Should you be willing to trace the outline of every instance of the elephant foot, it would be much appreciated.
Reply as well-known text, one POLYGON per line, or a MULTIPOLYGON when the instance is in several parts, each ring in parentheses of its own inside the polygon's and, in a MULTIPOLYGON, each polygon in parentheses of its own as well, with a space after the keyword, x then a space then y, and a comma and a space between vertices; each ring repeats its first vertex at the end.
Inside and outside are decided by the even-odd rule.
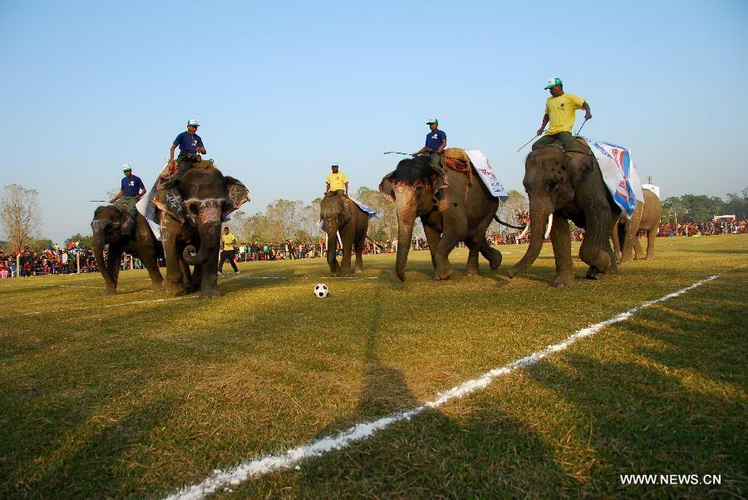
POLYGON ((450 279, 449 278, 453 271, 452 267, 450 265, 449 268, 442 270, 435 270, 433 277, 433 279, 437 281, 450 279))
POLYGON ((574 274, 564 274, 560 275, 557 275, 551 285, 555 287, 563 288, 575 286, 576 283, 574 274))
POLYGON ((103 296, 107 296, 116 295, 117 291, 116 289, 112 288, 108 288, 101 292, 102 297, 103 296))
POLYGON ((502 258, 498 258, 491 261, 489 261, 490 265, 490 269, 495 271, 496 270, 499 268, 502 261, 502 258))
POLYGON ((573 279, 569 280, 564 279, 564 280, 555 279, 551 284, 551 286, 559 288, 567 288, 575 286, 575 282, 573 279))
POLYGON ((201 291, 200 296, 200 298, 210 298, 219 297, 220 295, 219 291, 216 289, 217 290, 213 290, 201 291))
POLYGON ((477 267, 468 267, 465 272, 466 277, 467 276, 470 276, 479 275, 479 271, 477 267))
POLYGON ((604 273, 600 271, 595 267, 591 266, 588 270, 586 274, 586 279, 593 280, 597 280, 602 279, 604 273))

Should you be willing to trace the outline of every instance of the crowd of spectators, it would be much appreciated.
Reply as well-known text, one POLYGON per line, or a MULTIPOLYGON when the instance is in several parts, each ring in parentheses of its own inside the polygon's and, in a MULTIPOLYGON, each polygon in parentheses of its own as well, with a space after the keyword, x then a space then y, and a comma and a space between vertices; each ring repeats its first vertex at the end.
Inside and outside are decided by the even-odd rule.
MULTIPOLYGON (((28 245, 11 253, 0 252, 0 278, 82 273, 98 271, 92 250, 74 241, 66 249, 50 243, 40 252, 33 252, 28 245)), ((237 261, 269 261, 327 257, 327 242, 325 237, 313 242, 296 242, 286 241, 267 243, 245 243, 238 246, 237 261)), ((658 237, 680 237, 748 233, 748 220, 719 219, 695 222, 661 224, 658 237)), ((515 230, 487 236, 488 241, 494 246, 525 243, 529 243, 529 230, 515 230)), ((397 240, 388 240, 376 242, 367 238, 364 253, 368 254, 391 253, 397 251, 397 240)), ((412 238, 411 250, 424 250, 429 248, 426 240, 422 238, 412 238)), ((122 268, 142 268, 140 260, 132 259, 123 259, 122 268)), ((572 241, 581 241, 584 236, 584 229, 574 228, 571 233, 572 241)), ((521 212, 516 215, 519 225, 529 224, 529 214, 521 212)), ((336 248, 336 252, 341 252, 339 243, 336 248)))
POLYGON ((5 278, 13 276, 18 276, 22 277, 93 272, 97 271, 95 259, 91 250, 77 243, 73 243, 67 248, 61 248, 57 245, 49 243, 45 249, 40 252, 33 252, 27 244, 23 249, 18 248, 15 252, 6 253, 0 250, 0 278, 5 278))
POLYGON ((719 219, 717 220, 712 220, 689 223, 677 223, 661 224, 658 234, 659 237, 703 236, 727 234, 736 234, 748 232, 748 220, 744 219, 719 219))

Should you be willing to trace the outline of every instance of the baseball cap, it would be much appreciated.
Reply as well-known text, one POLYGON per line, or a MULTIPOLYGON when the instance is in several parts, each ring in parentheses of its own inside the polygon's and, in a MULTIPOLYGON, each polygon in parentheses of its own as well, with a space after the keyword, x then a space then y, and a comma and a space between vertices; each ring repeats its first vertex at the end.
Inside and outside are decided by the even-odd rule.
POLYGON ((130 171, 132 170, 129 164, 123 164, 122 167, 123 172, 130 171))
POLYGON ((339 164, 337 163, 333 163, 331 166, 331 168, 339 168, 339 164))
POLYGON ((190 119, 187 123, 188 127, 189 126, 199 127, 199 124, 197 120, 195 119, 190 119))
POLYGON ((426 123, 427 124, 439 124, 438 119, 434 118, 430 118, 426 123))
POLYGON ((557 85, 563 85, 561 78, 557 77, 553 77, 549 79, 545 88, 545 90, 548 90, 557 85))

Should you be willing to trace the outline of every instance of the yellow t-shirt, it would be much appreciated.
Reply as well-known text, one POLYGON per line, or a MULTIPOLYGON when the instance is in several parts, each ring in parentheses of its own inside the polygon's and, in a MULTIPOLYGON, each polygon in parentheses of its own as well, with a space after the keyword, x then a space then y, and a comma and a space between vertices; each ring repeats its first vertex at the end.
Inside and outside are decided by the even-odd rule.
POLYGON ((562 132, 572 132, 575 120, 575 111, 581 109, 586 99, 574 95, 566 93, 558 97, 552 97, 548 98, 546 103, 545 112, 549 117, 550 121, 550 126, 545 135, 553 135, 562 132))
POLYGON ((223 250, 228 251, 235 250, 236 238, 233 234, 229 232, 228 234, 222 232, 221 239, 223 246, 223 250))
POLYGON ((332 191, 341 190, 345 190, 345 184, 349 181, 343 172, 339 172, 337 173, 330 173, 326 179, 326 183, 330 185, 329 190, 332 191))

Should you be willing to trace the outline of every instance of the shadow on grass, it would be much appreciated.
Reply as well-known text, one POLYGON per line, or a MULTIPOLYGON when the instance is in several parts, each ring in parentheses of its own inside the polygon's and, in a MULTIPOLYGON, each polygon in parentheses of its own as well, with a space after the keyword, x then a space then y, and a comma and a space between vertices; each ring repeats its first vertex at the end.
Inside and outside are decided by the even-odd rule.
MULTIPOLYGON (((745 304, 733 299, 735 282, 724 280, 703 288, 695 299, 690 297, 644 312, 636 320, 618 325, 622 333, 606 337, 608 341, 619 338, 622 345, 632 345, 631 359, 603 362, 585 355, 565 353, 558 363, 542 363, 527 370, 533 379, 573 405, 593 430, 589 435, 578 436, 594 449, 600 461, 582 494, 621 494, 625 496, 725 496, 744 497, 748 486, 748 457, 744 452, 748 447, 748 381, 744 361, 748 346, 742 320, 745 304), (622 486, 619 474, 644 474, 721 475, 722 485, 698 485, 622 486)), ((623 347, 615 358, 626 356, 623 347)))

